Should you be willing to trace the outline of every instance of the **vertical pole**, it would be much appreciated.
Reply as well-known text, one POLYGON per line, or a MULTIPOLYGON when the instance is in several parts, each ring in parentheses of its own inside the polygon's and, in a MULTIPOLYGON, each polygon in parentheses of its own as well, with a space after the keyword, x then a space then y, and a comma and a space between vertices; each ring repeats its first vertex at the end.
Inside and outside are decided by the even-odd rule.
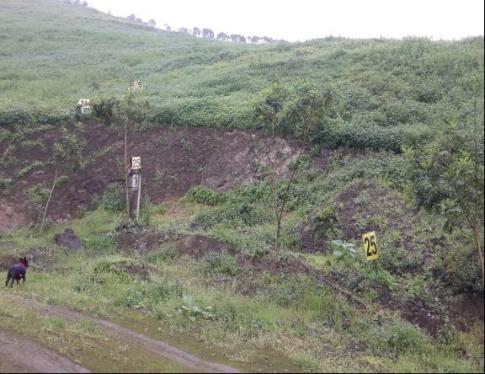
POLYGON ((125 193, 126 207, 127 219, 130 219, 130 202, 128 184, 128 175, 127 171, 128 171, 127 140, 127 133, 128 131, 127 126, 127 122, 125 119, 124 128, 124 163, 125 185, 125 193))
POLYGON ((379 273, 378 272, 378 265, 377 260, 373 260, 372 262, 373 262, 375 274, 379 273))
POLYGON ((138 189, 137 203, 136 216, 136 220, 138 224, 139 218, 140 203, 141 195, 141 171, 139 172, 138 189))

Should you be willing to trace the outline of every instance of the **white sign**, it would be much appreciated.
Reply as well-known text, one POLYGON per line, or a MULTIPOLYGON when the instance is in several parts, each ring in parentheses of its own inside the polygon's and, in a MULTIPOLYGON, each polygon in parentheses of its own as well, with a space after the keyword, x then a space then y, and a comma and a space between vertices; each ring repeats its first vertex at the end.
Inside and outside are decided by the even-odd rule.
POLYGON ((131 160, 131 167, 133 170, 137 170, 141 169, 141 157, 132 157, 131 160))

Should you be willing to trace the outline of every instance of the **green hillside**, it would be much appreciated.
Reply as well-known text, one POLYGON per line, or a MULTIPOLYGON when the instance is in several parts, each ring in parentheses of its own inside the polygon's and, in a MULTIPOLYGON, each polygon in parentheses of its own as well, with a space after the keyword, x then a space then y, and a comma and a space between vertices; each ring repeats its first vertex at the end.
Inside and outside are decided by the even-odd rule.
POLYGON ((398 136, 401 143, 409 143, 427 133, 422 129, 441 127, 452 120, 468 122, 476 96, 483 101, 483 37, 451 42, 422 39, 390 40, 355 40, 331 38, 301 43, 258 46, 211 41, 150 29, 88 9, 52 0, 2 0, 0 16, 0 37, 2 41, 0 70, 0 122, 13 122, 27 112, 46 115, 53 120, 72 111, 80 97, 87 97, 95 101, 113 96, 119 97, 126 93, 130 80, 139 79, 146 85, 141 97, 151 104, 149 122, 197 126, 255 128, 259 125, 252 115, 252 103, 261 90, 277 80, 291 87, 304 79, 331 92, 335 98, 331 117, 336 127, 336 144, 364 147, 358 140, 357 127, 376 133, 378 137, 398 136))
POLYGON ((92 372, 191 372, 196 371, 299 372, 483 372, 484 337, 484 43, 483 36, 457 41, 405 40, 327 38, 308 42, 255 45, 220 42, 160 31, 84 7, 53 0, 0 0, 0 271, 7 271, 22 256, 30 261, 26 283, 0 289, 0 371, 23 371, 19 364, 31 364, 31 371, 41 371, 35 361, 61 364, 47 349, 92 372), (126 156, 141 156, 143 180, 141 195, 125 191, 126 156), (79 98, 90 98, 94 112, 80 115, 74 111, 79 98), (133 79, 142 81, 144 90, 128 96, 128 86, 133 79), (129 213, 135 200, 141 203, 139 220, 129 213))

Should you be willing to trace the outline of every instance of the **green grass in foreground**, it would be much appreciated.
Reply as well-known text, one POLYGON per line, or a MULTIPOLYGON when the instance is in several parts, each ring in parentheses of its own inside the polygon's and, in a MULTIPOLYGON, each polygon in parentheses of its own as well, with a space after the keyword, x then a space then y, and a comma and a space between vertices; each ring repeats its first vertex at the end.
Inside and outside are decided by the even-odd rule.
MULTIPOLYGON (((160 326, 167 337, 176 335, 191 336, 202 343, 215 347, 234 363, 249 368, 263 355, 270 357, 281 367, 295 367, 310 371, 419 371, 462 372, 479 371, 477 358, 482 350, 483 324, 478 323, 469 333, 459 333, 449 328, 437 338, 433 338, 418 328, 402 320, 394 312, 377 313, 377 305, 366 311, 357 309, 331 290, 304 275, 273 275, 269 273, 251 273, 232 264, 229 268, 207 258, 199 261, 185 257, 175 257, 168 247, 162 247, 159 252, 150 253, 148 258, 118 254, 104 249, 97 253, 94 248, 78 254, 61 254, 49 272, 30 271, 27 284, 13 290, 2 290, 1 299, 11 292, 25 298, 32 297, 47 304, 71 307, 82 312, 120 320, 136 329, 147 328, 153 335, 160 326), (150 280, 143 280, 136 272, 131 274, 125 269, 150 263, 150 280), (241 289, 254 290, 248 293, 241 289)), ((36 328, 35 338, 83 362, 88 362, 86 350, 84 356, 74 353, 89 341, 97 342, 98 336, 91 337, 89 328, 80 321, 78 326, 39 315, 34 311, 20 313, 16 310, 4 309, 5 318, 0 319, 0 326, 29 335, 33 333, 18 327, 20 321, 29 321, 36 328)), ((72 224, 76 228, 97 224, 99 230, 85 231, 87 242, 96 243, 96 238, 103 237, 116 219, 101 209, 72 224)), ((48 233, 37 239, 47 245, 52 233, 48 233)), ((22 241, 27 234, 23 232, 9 239, 22 241)), ((200 347, 188 345, 194 353, 201 353, 200 347)), ((111 344, 106 340, 95 344, 111 344)), ((120 370, 128 364, 123 360, 120 370)))

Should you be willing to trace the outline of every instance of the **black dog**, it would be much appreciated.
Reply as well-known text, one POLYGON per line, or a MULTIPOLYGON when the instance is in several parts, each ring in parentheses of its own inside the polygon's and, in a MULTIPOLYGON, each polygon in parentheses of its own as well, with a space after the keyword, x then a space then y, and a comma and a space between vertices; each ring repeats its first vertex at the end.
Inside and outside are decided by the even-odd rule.
POLYGON ((20 259, 18 264, 14 265, 13 267, 9 269, 5 286, 7 287, 10 280, 11 282, 10 287, 14 286, 13 285, 14 280, 16 280, 18 285, 20 279, 22 279, 24 284, 25 283, 26 277, 26 271, 28 267, 28 262, 26 258, 26 257, 20 259))

